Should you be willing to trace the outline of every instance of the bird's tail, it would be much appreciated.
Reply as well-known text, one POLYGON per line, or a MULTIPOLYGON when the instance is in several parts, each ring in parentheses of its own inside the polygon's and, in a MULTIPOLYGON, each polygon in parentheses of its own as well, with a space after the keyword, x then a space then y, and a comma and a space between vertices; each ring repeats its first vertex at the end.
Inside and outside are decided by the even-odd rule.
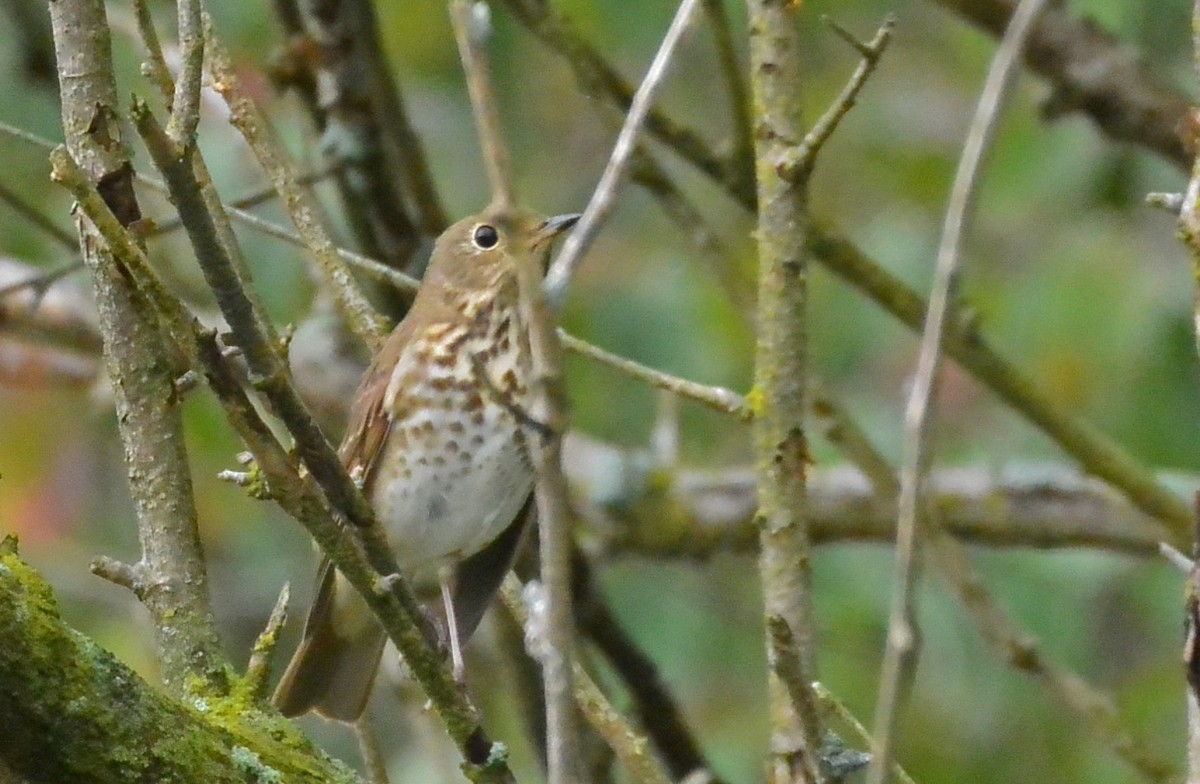
POLYGON ((307 619, 302 642, 289 664, 274 694, 273 701, 283 715, 291 717, 313 710, 329 719, 353 723, 364 713, 387 637, 361 597, 327 561, 321 567, 318 592, 307 619))

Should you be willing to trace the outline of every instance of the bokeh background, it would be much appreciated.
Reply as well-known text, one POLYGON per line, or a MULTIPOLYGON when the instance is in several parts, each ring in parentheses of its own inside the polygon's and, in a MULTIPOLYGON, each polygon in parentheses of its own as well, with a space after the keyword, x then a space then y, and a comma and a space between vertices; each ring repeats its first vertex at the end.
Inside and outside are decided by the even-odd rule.
MULTIPOLYGON (((1171 217, 1142 205, 1147 191, 1180 191, 1183 175, 1148 152, 1113 144, 1077 115, 1046 124, 1038 112, 1049 91, 1034 75, 1024 75, 1002 123, 965 253, 965 295, 988 338, 1060 404, 1079 412, 1154 468, 1200 473, 1200 392, 1191 322, 1194 284, 1171 217)), ((917 290, 927 290, 947 189, 994 41, 928 1, 808 0, 805 11, 808 117, 820 114, 857 63, 855 53, 818 21, 823 13, 867 39, 887 11, 899 18, 895 41, 859 102, 819 160, 813 209, 917 290)), ((113 418, 102 380, 63 384, 16 357, 0 330, 0 532, 19 534, 24 555, 51 579, 73 624, 152 678, 156 669, 146 616, 128 593, 89 574, 87 564, 98 553, 135 561, 139 550, 113 418)), ((976 563, 1006 607, 1036 634, 1047 655, 1112 692, 1129 727, 1161 757, 1182 762, 1185 720, 1179 655, 1182 579, 1163 562, 1102 553, 971 550, 976 563)), ((925 647, 900 741, 899 758, 918 782, 1135 782, 1136 775, 1094 741, 1033 683, 989 654, 953 597, 930 579, 920 591, 925 647)), ((748 556, 720 555, 699 564, 621 556, 604 559, 598 578, 624 624, 660 666, 722 776, 733 782, 759 781, 767 737, 755 564, 748 556)), ((648 195, 628 186, 571 293, 564 320, 569 330, 609 350, 692 379, 745 391, 752 371, 753 328, 648 195)), ((283 582, 293 581, 296 618, 307 599, 313 556, 300 526, 215 477, 234 464, 239 446, 206 393, 186 402, 188 444, 219 619, 229 654, 242 663, 283 582)), ((606 159, 615 131, 557 58, 498 10, 493 65, 522 199, 545 213, 581 210, 606 159)), ((457 217, 482 207, 488 191, 444 3, 429 0, 379 0, 384 40, 449 213, 457 217)), ((812 274, 811 346, 816 365, 833 391, 891 459, 899 458, 903 400, 915 357, 913 334, 818 267, 812 274)), ((815 565, 821 677, 865 721, 872 715, 885 629, 891 550, 874 544, 821 547, 815 565)), ((1063 459, 1050 442, 955 367, 943 379, 935 465, 1007 469, 1063 459)), ((302 167, 319 165, 313 134, 294 97, 278 94, 263 73, 282 40, 267 2, 210 0, 207 7, 245 77, 302 167)), ((1138 50, 1158 79, 1195 94, 1187 0, 1070 0, 1072 10, 1095 19, 1138 50)), ((575 428, 616 444, 646 445, 656 416, 654 392, 603 367, 573 357, 568 366, 575 428)), ((674 3, 554 0, 629 79, 640 78, 674 10, 674 3)), ((731 129, 710 31, 701 22, 685 42, 661 105, 720 146, 731 129)), ((280 324, 299 322, 311 303, 313 288, 294 247, 239 229, 263 295, 280 324)), ((51 140, 61 139, 55 85, 23 73, 15 35, 0 37, 0 120, 51 140)), ((441 744, 415 704, 402 709, 386 694, 378 706, 397 781, 455 780, 454 767, 428 749, 441 744)), ((497 733, 514 747, 519 771, 533 776, 527 743, 511 706, 511 680, 485 630, 473 648, 472 682, 497 733)), ((681 456, 686 465, 719 468, 751 459, 746 427, 683 402, 681 456)), ((752 220, 694 172, 667 154, 664 160, 728 245, 731 265, 753 277, 752 220)), ((70 228, 69 199, 48 181, 45 151, 0 134, 0 180, 70 228)), ((235 198, 265 183, 211 95, 201 127, 202 144, 223 194, 235 198)), ((0 255, 50 269, 72 256, 0 203, 0 255)), ((129 4, 112 2, 122 95, 154 93, 140 75, 129 4)), ((156 241, 153 254, 175 286, 205 307, 202 281, 187 246, 179 238, 156 241)), ((335 752, 354 758, 349 737, 314 720, 306 725, 335 752)), ((320 185, 330 227, 350 243, 330 186, 320 185)), ((744 62, 745 9, 727 2, 744 62)), ((169 205, 147 191, 143 207, 150 216, 170 217, 169 205)), ((818 466, 834 465, 838 454, 821 442, 812 445, 818 466)), ((157 4, 162 31, 172 30, 173 7, 157 4)), ((58 285, 86 292, 86 279, 77 274, 58 285)), ((283 220, 268 204, 259 212, 283 220)))

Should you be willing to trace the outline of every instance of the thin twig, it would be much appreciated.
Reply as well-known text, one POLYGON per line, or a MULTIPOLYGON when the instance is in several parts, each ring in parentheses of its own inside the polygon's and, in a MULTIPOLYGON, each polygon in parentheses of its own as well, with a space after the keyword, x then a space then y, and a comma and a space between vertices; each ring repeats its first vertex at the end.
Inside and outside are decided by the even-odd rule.
POLYGON ((78 238, 56 224, 53 220, 32 204, 4 185, 0 183, 0 200, 8 204, 15 212, 28 220, 54 240, 65 249, 73 253, 78 253, 79 249, 78 238))
POLYGON ((359 746, 360 753, 364 761, 367 772, 368 781, 372 784, 389 784, 389 778, 386 761, 386 757, 380 744, 371 716, 369 714, 361 717, 354 727, 359 746))
POLYGON ((199 124, 201 83, 203 71, 204 47, 204 37, 201 0, 177 0, 177 23, 181 54, 180 76, 176 81, 170 117, 166 127, 166 136, 177 146, 184 149, 194 146, 196 129, 199 124))
POLYGON ((571 335, 560 329, 559 336, 565 348, 579 355, 592 359, 651 386, 670 392, 680 397, 692 400, 712 409, 728 414, 747 422, 752 416, 743 396, 726 388, 701 384, 662 372, 604 350, 571 335))
POLYGON ((562 347, 546 297, 539 265, 531 255, 527 254, 517 260, 520 315, 528 330, 534 382, 531 386, 530 414, 539 427, 530 429, 526 438, 535 471, 535 491, 539 532, 539 561, 544 600, 545 643, 541 659, 546 707, 548 780, 550 784, 569 784, 579 781, 581 755, 573 701, 574 628, 571 606, 571 571, 570 502, 561 460, 562 440, 567 425, 566 392, 562 371, 562 347))
POLYGON ((1022 0, 992 60, 969 131, 951 192, 936 263, 935 274, 919 350, 916 371, 905 412, 905 434, 900 479, 894 582, 874 730, 875 744, 867 778, 868 784, 883 784, 890 766, 894 728, 904 687, 916 661, 915 570, 919 520, 926 511, 923 487, 929 459, 929 430, 938 374, 943 356, 943 333, 957 288, 961 242, 977 195, 976 182, 994 133, 1002 106, 1015 78, 1017 65, 1031 25, 1046 0, 1022 0))
MULTIPOLYGON (((577 662, 573 662, 573 702, 588 722, 603 738, 632 775, 635 781, 647 784, 666 784, 672 780, 656 758, 649 753, 646 739, 614 709, 583 667, 577 662)), ((527 645, 540 646, 542 641, 530 637, 538 632, 531 627, 531 614, 526 606, 520 581, 510 573, 502 586, 501 595, 505 605, 525 632, 527 645)))
POLYGON ((486 43, 491 34, 490 8, 487 3, 474 0, 450 0, 450 10, 455 36, 463 66, 492 194, 492 203, 497 206, 511 206, 517 204, 507 146, 503 140, 498 109, 491 83, 490 70, 486 54, 486 43))
POLYGON ((733 142, 730 157, 737 168, 748 170, 753 167, 753 139, 750 114, 750 99, 742 64, 739 59, 728 14, 723 0, 701 0, 714 36, 718 61, 724 77, 729 100, 733 142))
POLYGON ((166 101, 171 102, 175 91, 175 81, 167 64, 165 55, 155 27, 148 0, 133 0, 136 22, 139 34, 147 49, 148 59, 145 65, 149 78, 166 101))
MULTIPOLYGON (((822 684, 818 682, 813 685, 814 690, 821 703, 822 708, 850 728, 858 739, 869 747, 874 745, 871 735, 864 725, 852 713, 849 708, 822 684)), ((893 762, 891 769, 891 774, 899 784, 916 784, 910 775, 897 763, 893 762)))
POLYGON ((665 77, 676 47, 687 30, 697 4, 697 0, 682 0, 653 60, 633 99, 624 123, 604 171, 577 225, 568 236, 547 275, 545 284, 550 304, 560 308, 566 296, 566 290, 584 254, 588 249, 612 208, 616 193, 636 147, 636 141, 652 105, 658 89, 665 77))
POLYGON ((895 16, 888 14, 870 42, 859 42, 834 22, 826 18, 828 24, 861 55, 862 61, 835 101, 811 128, 800 145, 787 153, 781 164, 787 177, 809 176, 820 151, 847 113, 853 108, 862 89, 877 67, 884 51, 890 42, 895 24, 895 16))
POLYGON ((311 197, 298 183, 293 166, 284 158, 267 125, 242 84, 227 53, 216 39, 210 20, 206 16, 204 22, 208 56, 207 63, 214 87, 227 102, 231 113, 230 120, 246 140, 265 172, 280 194, 282 204, 328 281, 336 303, 352 329, 374 352, 380 348, 387 333, 385 322, 369 304, 339 256, 317 217, 318 213, 311 197))
POLYGON ((250 658, 239 688, 253 699, 261 701, 267 698, 271 669, 280 634, 287 621, 290 592, 290 585, 286 582, 282 587, 266 624, 252 646, 250 658))

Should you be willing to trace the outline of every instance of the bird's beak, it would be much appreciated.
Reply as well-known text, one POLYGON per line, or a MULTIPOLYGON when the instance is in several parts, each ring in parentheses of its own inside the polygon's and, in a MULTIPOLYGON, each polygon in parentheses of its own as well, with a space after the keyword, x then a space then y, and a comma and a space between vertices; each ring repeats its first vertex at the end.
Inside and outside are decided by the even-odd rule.
POLYGON ((549 218, 538 228, 535 245, 540 245, 554 238, 573 227, 582 216, 577 213, 560 215, 549 218))

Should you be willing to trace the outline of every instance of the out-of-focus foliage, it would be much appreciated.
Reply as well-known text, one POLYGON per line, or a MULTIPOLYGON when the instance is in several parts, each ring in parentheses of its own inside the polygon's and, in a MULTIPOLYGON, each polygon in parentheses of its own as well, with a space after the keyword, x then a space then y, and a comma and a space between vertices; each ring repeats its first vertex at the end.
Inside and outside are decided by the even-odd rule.
MULTIPOLYGON (((1198 470, 1200 407, 1192 330, 1193 281, 1170 217, 1141 205, 1146 191, 1181 189, 1182 175, 1146 153, 1113 145, 1076 116, 1048 125, 1038 118, 1046 86, 1025 75, 1001 128, 965 253, 965 295, 986 335, 1058 402, 1084 415, 1153 467, 1198 470)), ((878 262, 924 291, 955 159, 995 41, 927 2, 810 0, 805 10, 810 76, 804 92, 811 118, 823 110, 856 64, 855 54, 818 21, 823 12, 866 38, 887 10, 899 15, 896 40, 856 108, 821 157, 813 190, 814 211, 860 243, 878 262)), ((112 416, 104 390, 59 390, 34 383, 0 390, 0 530, 21 534, 24 554, 56 584, 74 624, 150 675, 154 665, 144 614, 127 593, 88 574, 87 562, 98 553, 136 559, 136 538, 112 416)), ((1116 694, 1126 722, 1163 757, 1183 760, 1182 678, 1177 658, 1181 582, 1164 564, 1094 553, 974 552, 989 585, 1041 641, 1047 654, 1116 694)), ((903 718, 899 757, 919 782, 1135 781, 1133 774, 1095 743, 1038 687, 988 653, 958 604, 935 582, 921 590, 924 651, 911 704, 903 718)), ((705 565, 615 558, 600 571, 601 584, 632 634, 658 662, 724 777, 737 782, 757 780, 767 740, 756 571, 748 558, 721 555, 705 565)), ((607 349, 689 378, 745 390, 753 356, 753 328, 689 253, 689 246, 646 194, 630 186, 570 295, 566 327, 607 349)), ((187 402, 188 440, 216 602, 228 649, 242 662, 283 580, 306 588, 312 563, 302 529, 214 477, 240 450, 215 404, 201 391, 187 402)), ((581 209, 604 163, 614 132, 558 59, 497 10, 494 68, 522 199, 546 212, 581 209)), ((486 200, 486 184, 444 4, 380 0, 385 42, 451 216, 473 211, 486 200)), ((890 457, 898 457, 903 399, 914 356, 913 335, 819 268, 812 273, 812 349, 818 369, 890 457)), ((864 719, 872 714, 890 572, 889 549, 845 545, 819 550, 816 568, 821 677, 864 719)), ((1048 441, 953 366, 946 372, 938 419, 938 465, 1005 465, 1060 457, 1048 441)), ((261 73, 280 40, 267 3, 211 0, 214 23, 299 161, 316 165, 313 135, 293 98, 277 95, 261 73)), ((1190 87, 1189 3, 1184 0, 1079 0, 1069 3, 1140 47, 1160 78, 1190 87)), ((573 358, 568 367, 576 427, 617 443, 645 444, 654 418, 654 393, 602 367, 573 358)), ((673 3, 555 1, 631 81, 641 76, 671 15, 673 3)), ((720 146, 730 133, 710 32, 703 23, 690 35, 661 105, 720 146)), ((308 306, 312 287, 294 248, 240 229, 260 288, 280 323, 299 321, 308 306)), ((0 36, 0 120, 49 138, 61 138, 54 85, 23 80, 12 35, 0 36)), ((689 464, 719 466, 749 459, 745 426, 683 404, 682 456, 689 464)), ((484 636, 473 648, 472 681, 498 734, 516 746, 518 769, 532 770, 505 671, 484 636)), ((201 141, 224 196, 257 190, 263 182, 214 98, 206 107, 201 141)), ((68 199, 48 182, 44 152, 0 136, 0 180, 70 227, 68 199)), ((753 274, 751 219, 668 153, 664 157, 749 276, 753 274)), ((71 256, 0 204, 0 254, 50 268, 71 256)), ((138 70, 129 4, 113 2, 123 93, 153 94, 138 70)), ((206 301, 187 245, 174 238, 151 246, 172 283, 206 301)), ((384 739, 410 750, 441 740, 410 728, 388 698, 384 739)), ((395 758, 395 781, 425 781, 438 767, 411 754, 395 758)), ((322 187, 332 224, 348 242, 331 189, 322 187)), ((348 753, 349 739, 312 724, 337 750, 348 753)), ((729 11, 741 45, 745 9, 730 1, 729 11)), ((147 190, 143 208, 152 217, 169 211, 147 190)), ((816 460, 825 465, 840 459, 827 445, 815 443, 816 460)), ((154 9, 170 31, 172 10, 160 2, 154 9)))

